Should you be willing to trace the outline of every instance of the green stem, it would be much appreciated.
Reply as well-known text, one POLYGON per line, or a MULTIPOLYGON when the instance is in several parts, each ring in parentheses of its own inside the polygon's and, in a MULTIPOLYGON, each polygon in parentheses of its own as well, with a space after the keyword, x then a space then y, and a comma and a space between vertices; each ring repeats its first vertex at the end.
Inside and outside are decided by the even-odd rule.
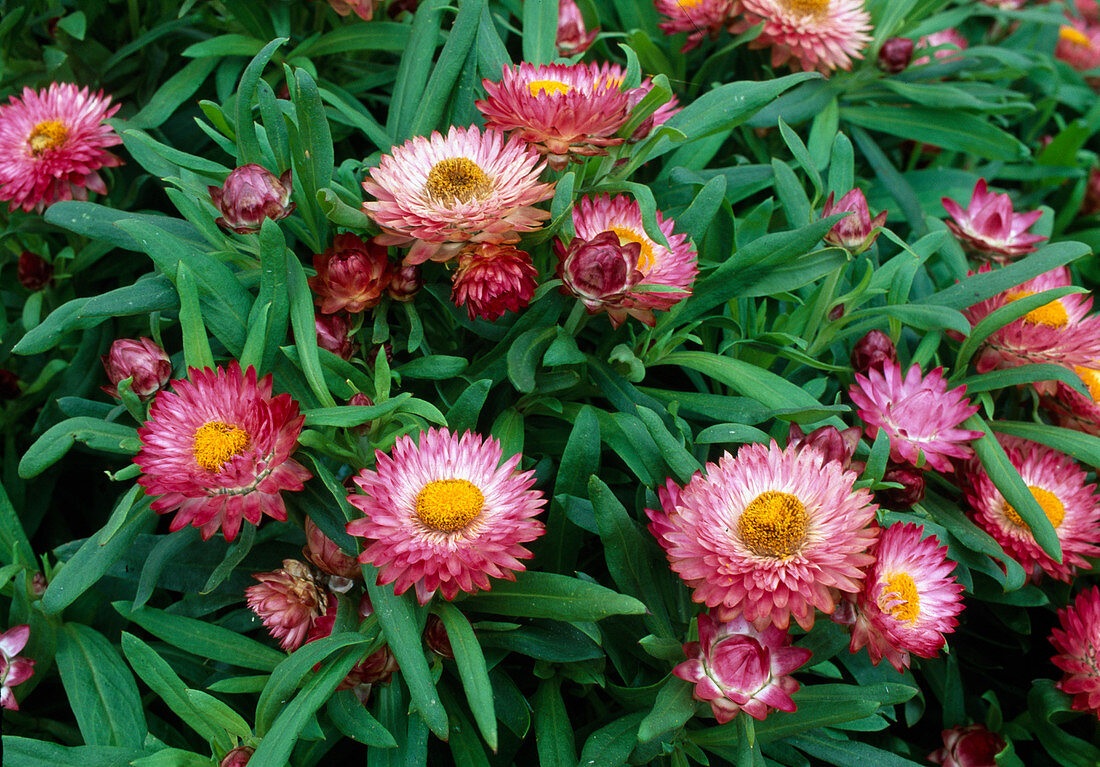
POLYGON ((588 314, 583 303, 577 300, 564 326, 565 332, 575 337, 585 325, 587 321, 588 314))

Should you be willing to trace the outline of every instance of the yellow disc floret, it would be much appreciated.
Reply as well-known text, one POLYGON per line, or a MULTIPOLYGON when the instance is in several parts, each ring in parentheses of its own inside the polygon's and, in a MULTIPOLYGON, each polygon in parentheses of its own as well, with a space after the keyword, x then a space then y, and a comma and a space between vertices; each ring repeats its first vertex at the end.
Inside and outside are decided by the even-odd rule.
POLYGON ((640 245, 641 247, 637 269, 645 276, 655 266, 656 258, 654 243, 647 236, 631 228, 624 226, 611 226, 610 230, 618 236, 621 246, 632 242, 640 245))
POLYGON ((61 121, 50 120, 36 124, 27 140, 32 153, 38 155, 63 143, 69 135, 66 127, 61 121))
POLYGON ((780 0, 786 9, 792 13, 804 17, 820 17, 826 13, 828 9, 830 0, 780 0))
POLYGON ((194 435, 192 452, 198 464, 209 471, 218 473, 231 458, 243 453, 250 445, 250 435, 244 430, 232 425, 218 421, 206 422, 197 429, 194 435))
MULTIPOLYGON (((1052 492, 1036 486, 1027 487, 1044 512, 1053 527, 1057 529, 1065 518, 1065 507, 1058 497, 1052 492)), ((1006 502, 1003 511, 1004 516, 1013 524, 1024 529, 1030 529, 1014 508, 1006 502)))
POLYGON ((1079 30, 1069 25, 1060 26, 1059 35, 1061 39, 1079 46, 1090 48, 1091 44, 1087 36, 1079 30))
POLYGON ((481 514, 484 506, 484 495, 476 485, 464 479, 445 479, 431 481, 421 489, 416 498, 415 505, 415 515, 427 527, 437 532, 452 533, 466 527, 481 514))
POLYGON ((430 169, 424 188, 430 197, 444 201, 453 200, 463 203, 485 195, 492 187, 491 179, 474 161, 465 157, 452 157, 441 160, 430 169))
POLYGON ((1078 366, 1075 366, 1074 370, 1087 387, 1091 397, 1094 402, 1100 402, 1100 370, 1078 366))
POLYGON ((879 607, 899 621, 911 622, 920 616, 920 597, 915 583, 912 577, 904 572, 892 573, 887 579, 878 600, 879 607))
POLYGON ((561 93, 566 93, 571 90, 571 86, 565 83, 554 80, 536 80, 528 83, 528 88, 531 96, 537 97, 541 94, 551 95, 561 93))
POLYGON ((808 517, 804 506, 800 499, 794 495, 778 491, 766 491, 749 503, 739 518, 738 531, 743 544, 757 555, 779 559, 789 558, 799 551, 806 538, 808 517))
MULTIPOLYGON (((1046 325, 1051 327, 1060 328, 1066 326, 1069 320, 1068 314, 1060 300, 1055 300, 1029 312, 1022 318, 1025 323, 1046 325)), ((1009 294, 1006 298, 1009 303, 1034 294, 1034 291, 1021 290, 1009 294)))

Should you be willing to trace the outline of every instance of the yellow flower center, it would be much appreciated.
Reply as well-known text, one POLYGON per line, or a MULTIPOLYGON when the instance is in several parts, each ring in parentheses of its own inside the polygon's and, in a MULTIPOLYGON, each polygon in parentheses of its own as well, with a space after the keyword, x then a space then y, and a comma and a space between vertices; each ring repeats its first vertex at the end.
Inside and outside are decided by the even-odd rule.
MULTIPOLYGON (((1069 320, 1068 314, 1060 300, 1055 300, 1025 314, 1023 318, 1025 323, 1046 325, 1051 327, 1060 328, 1066 326, 1069 320)), ((1009 303, 1013 302, 1022 298, 1034 295, 1034 291, 1021 290, 1009 294, 1006 298, 1009 303)))
POLYGON ((1086 385, 1091 396, 1094 402, 1100 402, 1100 370, 1078 366, 1073 369, 1086 385))
POLYGON ((452 157, 444 159, 433 165, 428 174, 425 186, 426 191, 431 197, 442 200, 455 200, 463 203, 484 195, 491 189, 492 183, 488 175, 473 161, 465 157, 452 157))
POLYGON ((445 479, 431 481, 418 493, 415 504, 415 512, 418 519, 427 527, 437 532, 452 533, 465 527, 481 514, 484 506, 484 495, 476 485, 464 479, 445 479))
POLYGON ((794 14, 804 17, 821 17, 827 12, 830 0, 780 0, 786 9, 794 14))
POLYGON ((1059 31, 1059 37, 1064 40, 1073 44, 1087 48, 1091 47, 1090 41, 1086 35, 1079 30, 1069 25, 1062 25, 1059 31))
POLYGON ((683 8, 686 9, 694 8, 702 2, 702 0, 679 0, 678 5, 683 8))
POLYGON ((543 93, 550 95, 561 93, 566 93, 571 90, 571 86, 563 82, 552 80, 538 80, 528 83, 528 88, 531 96, 536 97, 543 93))
POLYGON ((51 120, 36 124, 27 140, 32 152, 36 155, 40 154, 59 145, 65 141, 68 135, 68 130, 61 121, 51 120))
POLYGON ((621 246, 632 242, 638 243, 641 247, 637 269, 644 275, 648 274, 655 264, 656 256, 653 242, 647 237, 635 230, 624 226, 613 226, 609 229, 618 236, 621 246))
POLYGON ((740 538, 749 549, 757 555, 779 559, 786 559, 797 553, 805 540, 808 517, 804 506, 798 497, 791 494, 777 491, 766 491, 755 498, 743 511, 738 522, 740 538))
MULTIPOLYGON (((1037 486, 1029 486, 1028 488, 1054 528, 1058 528, 1064 519, 1065 513, 1065 507, 1057 496, 1053 493, 1037 486)), ((1014 508, 1006 502, 1003 511, 1004 516, 1013 524, 1024 529, 1030 529, 1014 508)))
POLYGON ((197 463, 204 468, 212 472, 218 472, 232 458, 243 453, 250 446, 250 435, 241 428, 219 421, 203 423, 194 434, 192 451, 197 463))
POLYGON ((890 575, 887 579, 879 598, 879 607, 900 621, 913 622, 920 614, 920 597, 915 583, 912 577, 904 571, 890 575))

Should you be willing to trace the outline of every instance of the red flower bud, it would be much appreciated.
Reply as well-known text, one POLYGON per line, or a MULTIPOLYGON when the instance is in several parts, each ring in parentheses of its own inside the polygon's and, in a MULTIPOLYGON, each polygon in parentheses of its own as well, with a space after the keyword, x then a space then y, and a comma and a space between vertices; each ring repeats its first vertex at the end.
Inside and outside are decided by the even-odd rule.
POLYGON ((929 761, 947 767, 996 767, 995 756, 1006 748, 1006 741, 998 734, 990 731, 982 724, 973 724, 963 727, 956 727, 942 732, 944 747, 928 755, 929 761))
POLYGON ((220 762, 219 767, 245 767, 254 753, 254 749, 244 746, 232 749, 220 762))
POLYGON ((442 620, 436 614, 429 614, 423 635, 424 641, 431 651, 444 658, 453 660, 455 656, 452 649, 447 632, 442 620))
MULTIPOLYGON (((375 404, 370 398, 363 394, 356 392, 347 403, 350 406, 372 406, 375 404)), ((356 426, 352 430, 357 434, 361 436, 365 435, 369 430, 372 422, 369 419, 356 426)))
POLYGON ((897 363, 897 351, 889 336, 879 330, 872 330, 863 337, 854 347, 851 356, 851 362, 854 372, 865 375, 870 368, 881 368, 887 363, 897 363))
POLYGON ((259 230, 265 218, 279 220, 292 213, 297 204, 289 203, 292 187, 292 170, 287 170, 278 178, 261 165, 250 163, 232 170, 221 188, 213 186, 208 187, 212 202, 222 214, 215 222, 239 234, 253 233, 259 230))
POLYGON ((588 49, 594 41, 600 30, 596 28, 591 33, 587 32, 584 20, 579 8, 574 0, 559 0, 558 7, 558 21, 556 39, 556 45, 559 56, 566 57, 582 53, 588 49))
POLYGON ((303 550, 303 556, 314 565, 326 573, 353 580, 362 578, 362 573, 357 559, 344 553, 337 544, 325 535, 308 516, 305 522, 305 530, 307 543, 303 550))
POLYGON ((393 351, 393 347, 390 342, 386 342, 381 345, 374 346, 368 354, 367 359, 368 364, 372 369, 376 362, 380 350, 384 350, 387 362, 392 368, 392 363, 394 358, 393 351))
POLYGON ((23 251, 19 258, 17 268, 17 279, 23 287, 32 292, 42 290, 51 283, 55 267, 40 256, 29 251, 23 251))
POLYGON ((358 17, 365 21, 370 21, 373 17, 376 7, 381 4, 381 0, 328 0, 331 7, 341 16, 347 17, 353 10, 358 17))
MULTIPOLYGON (((563 281, 561 292, 574 295, 583 302, 590 314, 605 310, 614 328, 618 327, 636 303, 628 294, 643 278, 642 272, 637 268, 642 246, 636 242, 622 244, 616 232, 604 231, 587 241, 575 237, 567 248, 557 241, 553 244, 559 257, 558 275, 563 281)), ((648 324, 652 325, 652 311, 650 310, 648 324)))
POLYGON ((861 190, 853 189, 846 194, 834 205, 832 192, 824 205, 823 218, 842 213, 850 213, 846 217, 838 221, 823 238, 826 242, 843 248, 854 254, 858 254, 868 250, 880 234, 874 230, 884 224, 887 216, 886 210, 871 220, 866 200, 861 190))
POLYGON ((833 426, 823 426, 805 436, 798 425, 791 423, 788 440, 790 444, 794 444, 803 449, 815 449, 824 455, 826 460, 839 462, 846 470, 850 468, 853 456, 861 436, 861 428, 853 427, 841 431, 833 426))
POLYGON ((492 321, 502 316, 507 311, 517 312, 528 305, 537 285, 537 272, 528 254, 510 245, 483 243, 477 246, 463 250, 458 257, 458 268, 453 277, 452 301, 458 306, 466 306, 470 320, 477 318, 492 321))
POLYGON ((883 481, 901 484, 902 488, 891 488, 878 490, 877 494, 885 506, 897 510, 908 508, 921 501, 925 495, 925 482, 922 470, 903 465, 889 465, 886 470, 883 477, 883 481))
POLYGON ((385 247, 366 242, 354 234, 339 234, 334 239, 333 246, 321 254, 314 255, 313 262, 317 275, 308 279, 309 287, 316 293, 315 301, 323 314, 331 314, 343 310, 354 313, 376 306, 391 283, 393 270, 385 247))
POLYGON ((1100 167, 1093 167, 1090 171, 1087 183, 1084 199, 1081 206, 1081 215, 1093 215, 1100 212, 1100 167))
POLYGON ((146 337, 135 339, 117 339, 112 345, 107 355, 103 356, 101 360, 111 384, 101 388, 112 397, 120 398, 116 387, 120 381, 132 377, 131 390, 143 400, 147 399, 165 386, 171 376, 172 370, 171 362, 165 351, 152 340, 146 337))
POLYGON ((331 352, 346 360, 350 360, 360 346, 349 336, 351 328, 348 318, 343 315, 335 314, 315 314, 315 321, 318 346, 331 352))
POLYGON ((40 598, 45 593, 48 583, 43 573, 39 572, 35 572, 32 577, 31 584, 31 590, 35 597, 40 598))
POLYGON ((878 56, 878 62, 881 69, 890 74, 896 74, 905 70, 910 64, 915 45, 914 40, 907 38, 894 37, 886 40, 880 49, 878 56))
POLYGON ((0 400, 8 400, 18 398, 21 394, 21 390, 18 385, 19 379, 15 373, 6 369, 0 369, 0 400))
POLYGON ((411 301, 423 285, 423 279, 421 273, 421 269, 419 265, 402 264, 395 269, 387 291, 393 300, 403 302, 411 301))

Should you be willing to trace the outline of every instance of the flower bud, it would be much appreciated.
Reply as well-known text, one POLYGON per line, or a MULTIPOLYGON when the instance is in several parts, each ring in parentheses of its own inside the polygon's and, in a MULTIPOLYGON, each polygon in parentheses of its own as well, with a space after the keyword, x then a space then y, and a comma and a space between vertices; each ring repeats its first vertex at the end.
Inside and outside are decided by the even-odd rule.
MULTIPOLYGON (((350 406, 373 406, 375 403, 368 397, 362 393, 356 392, 349 400, 347 404, 350 406)), ((360 436, 365 436, 371 427, 372 421, 367 420, 356 426, 352 427, 353 432, 360 436)))
POLYGON ((362 579, 362 572, 357 559, 344 553, 333 540, 327 537, 308 516, 305 522, 305 531, 307 543, 303 550, 303 557, 320 569, 329 574, 353 580, 362 579))
POLYGON ((35 598, 41 598, 45 592, 48 585, 46 578, 42 572, 35 572, 32 577, 30 589, 35 598))
POLYGON ((116 387, 120 381, 132 377, 131 390, 143 400, 147 399, 165 386, 171 376, 172 370, 171 362, 165 351, 152 340, 146 337, 135 339, 119 339, 114 341, 107 355, 100 358, 111 384, 101 388, 112 397, 120 398, 116 387))
POLYGON ((331 352, 346 360, 350 360, 360 346, 349 336, 351 328, 348 318, 343 315, 335 314, 315 314, 315 321, 318 346, 331 352))
POLYGON ((972 724, 964 727, 956 727, 942 732, 944 747, 928 755, 928 760, 944 767, 996 767, 997 763, 995 757, 1007 747, 1003 737, 980 724, 972 724))
POLYGON ((854 373, 865 374, 872 368, 882 368, 886 363, 897 363, 897 351, 889 336, 879 330, 872 330, 856 343, 851 355, 851 362, 854 373))
POLYGON ((599 27, 588 34, 581 11, 574 0, 559 0, 558 7, 558 21, 556 39, 556 45, 559 56, 566 57, 582 53, 590 47, 599 32, 599 27))
POLYGON ((369 21, 372 19, 377 6, 381 4, 381 0, 328 0, 329 4, 338 15, 346 18, 353 10, 358 17, 365 21, 369 21))
POLYGON ((1084 198, 1081 207, 1081 214, 1090 216, 1100 212, 1100 167, 1093 167, 1090 171, 1088 179, 1084 198))
POLYGON ((242 746, 232 749, 220 762, 219 767, 245 767, 254 753, 254 749, 246 746, 242 746))
POLYGON ((412 301, 423 285, 423 281, 420 265, 403 264, 395 268, 387 292, 394 301, 404 302, 412 301))
POLYGON ((637 268, 642 246, 636 242, 622 244, 616 232, 604 231, 587 241, 575 237, 567 248, 556 240, 554 246, 559 258, 558 275, 563 281, 561 292, 574 295, 584 304, 591 315, 603 310, 607 311, 613 326, 617 327, 626 317, 629 309, 635 306, 628 293, 643 279, 643 273, 637 268))
POLYGON ((470 320, 477 318, 492 321, 502 316, 507 311, 517 312, 528 305, 537 285, 537 272, 528 254, 506 244, 482 243, 474 247, 463 250, 458 257, 458 267, 453 277, 452 301, 458 306, 466 306, 470 320))
POLYGON ((249 607, 263 622, 273 636, 280 640, 284 651, 293 652, 305 641, 315 620, 324 614, 330 600, 319 588, 307 564, 295 560, 288 559, 283 561, 283 567, 273 572, 252 574, 260 583, 245 590, 246 599, 249 607))
POLYGON ((288 169, 278 178, 262 166, 250 163, 234 169, 229 175, 221 188, 208 186, 213 204, 223 214, 215 222, 221 226, 240 234, 252 233, 260 229, 265 218, 279 220, 292 213, 297 204, 289 203, 292 187, 292 171, 288 169))
POLYGON ((442 620, 433 613, 428 616, 423 635, 424 642, 431 651, 444 658, 453 660, 455 656, 452 649, 447 632, 442 620))
POLYGON ((353 667, 341 685, 338 689, 346 689, 363 685, 368 685, 378 683, 389 683, 394 672, 400 669, 396 659, 388 645, 383 645, 359 664, 353 667))
POLYGON ((18 398, 21 394, 21 390, 18 384, 19 380, 16 374, 9 370, 0 368, 0 400, 9 400, 18 398))
POLYGON ((17 266, 17 279, 23 287, 32 292, 42 290, 51 283, 54 272, 54 266, 38 255, 29 251, 23 251, 19 258, 17 266))
POLYGON ((878 490, 876 494, 885 506, 895 510, 906 509, 923 500, 925 493, 925 480, 921 470, 905 465, 889 465, 886 470, 883 477, 883 481, 901 484, 901 488, 889 488, 878 490))
POLYGON ((889 74, 896 74, 905 70, 910 64, 915 45, 914 40, 907 38, 893 37, 887 39, 880 49, 878 56, 878 62, 881 69, 889 74))
POLYGON ((872 220, 863 191, 854 188, 846 194, 834 205, 832 192, 826 202, 823 211, 823 218, 842 213, 849 212, 846 217, 836 222, 824 238, 826 242, 843 248, 854 254, 858 254, 868 250, 880 234, 874 230, 884 224, 887 214, 885 210, 872 220))
POLYGON ((383 344, 374 346, 368 354, 367 359, 368 366, 373 368, 377 360, 379 352, 384 350, 386 360, 388 365, 392 367, 392 363, 394 358, 393 347, 390 342, 384 342, 383 344))
POLYGON ((333 245, 322 254, 313 255, 313 265, 317 274, 308 280, 309 287, 316 293, 315 301, 324 315, 344 310, 354 314, 376 306, 391 283, 393 268, 389 260, 386 248, 371 242, 366 242, 354 234, 341 234, 334 238, 333 245))
POLYGON ((802 449, 814 449, 823 454, 826 460, 839 462, 845 470, 849 469, 862 432, 859 427, 852 427, 841 431, 833 426, 823 426, 805 436, 798 425, 792 423, 789 432, 789 443, 797 445, 802 449))

